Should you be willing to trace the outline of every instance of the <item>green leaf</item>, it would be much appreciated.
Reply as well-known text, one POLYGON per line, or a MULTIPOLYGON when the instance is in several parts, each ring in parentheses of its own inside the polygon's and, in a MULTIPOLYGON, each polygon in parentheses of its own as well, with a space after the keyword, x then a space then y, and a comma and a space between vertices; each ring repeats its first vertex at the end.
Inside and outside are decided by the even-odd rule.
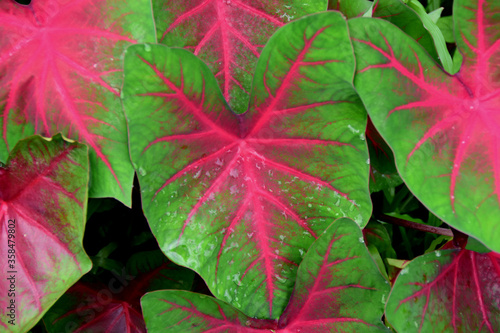
POLYGON ((311 247, 299 267, 294 291, 285 312, 278 320, 260 320, 251 318, 222 301, 211 297, 182 291, 166 290, 146 294, 141 301, 148 332, 208 332, 212 330, 220 330, 226 332, 257 332, 268 331, 280 333, 299 332, 389 332, 381 321, 386 299, 389 293, 389 285, 381 275, 363 243, 363 238, 360 228, 352 220, 344 218, 336 221, 325 231, 311 247))
POLYGON ((141 187, 144 212, 162 250, 173 261, 196 271, 204 278, 214 295, 229 302, 249 315, 262 318, 276 318, 282 313, 294 282, 296 269, 309 246, 334 219, 345 216, 351 217, 361 226, 366 224, 371 212, 371 203, 368 192, 368 158, 364 134, 366 114, 352 86, 354 61, 346 23, 340 13, 326 12, 295 21, 282 28, 269 40, 257 64, 250 107, 245 114, 235 115, 227 106, 211 72, 201 61, 185 50, 173 49, 160 45, 141 45, 129 47, 125 60, 124 106, 129 123, 131 155, 141 187))
POLYGON ((499 112, 500 70, 497 65, 500 33, 496 30, 488 28, 499 24, 500 18, 494 14, 500 10, 500 3, 496 1, 477 1, 456 0, 454 18, 456 35, 461 37, 457 42, 460 51, 464 56, 464 61, 459 72, 452 77, 441 69, 418 44, 386 22, 359 18, 349 21, 357 62, 355 85, 375 126, 394 151, 397 167, 401 176, 412 192, 431 212, 453 227, 478 239, 491 249, 500 251, 500 229, 497 217, 500 213, 500 171, 498 143, 498 135, 500 131, 499 112))

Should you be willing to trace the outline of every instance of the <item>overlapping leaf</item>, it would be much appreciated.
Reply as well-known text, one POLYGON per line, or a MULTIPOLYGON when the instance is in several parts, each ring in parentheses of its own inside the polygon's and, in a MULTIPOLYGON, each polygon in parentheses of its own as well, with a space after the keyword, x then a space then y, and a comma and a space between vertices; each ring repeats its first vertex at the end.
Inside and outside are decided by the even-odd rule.
POLYGON ((361 226, 367 222, 371 209, 367 188, 368 163, 364 132, 366 116, 351 88, 354 62, 345 22, 339 13, 329 12, 292 22, 273 36, 264 50, 256 70, 250 109, 243 115, 234 115, 225 103, 213 76, 204 64, 186 51, 157 45, 134 46, 128 49, 125 62, 124 103, 130 130, 131 157, 139 174, 145 213, 162 249, 171 259, 200 273, 216 296, 228 301, 249 315, 270 318, 279 316, 287 302, 298 264, 312 242, 336 217, 350 216, 361 226))
POLYGON ((376 0, 373 6, 373 17, 381 18, 395 25, 415 40, 426 49, 426 50, 434 60, 438 61, 438 55, 431 34, 425 29, 421 20, 414 10, 400 0, 376 0))
MULTIPOLYGON (((133 271, 125 270, 113 272, 113 277, 106 283, 97 283, 79 282, 70 288, 47 313, 44 318, 48 332, 130 332, 147 332, 139 303, 141 297, 148 291, 170 288, 179 289, 190 289, 194 273, 182 267, 177 266, 170 262, 166 262, 145 272, 135 269, 133 271)), ((144 253, 137 253, 138 256, 142 256, 144 262, 149 262, 144 253)))
POLYGON ((361 230, 350 220, 345 218, 338 220, 330 226, 320 238, 312 245, 299 268, 295 288, 289 304, 284 313, 279 320, 279 328, 286 332, 388 332, 387 328, 382 324, 381 319, 390 287, 387 281, 383 278, 368 252, 365 246, 361 230))
POLYGON ((1 267, 4 277, 0 287, 0 327, 3 332, 25 332, 34 325, 54 302, 75 282, 91 268, 91 262, 83 250, 82 241, 86 214, 88 174, 88 149, 84 145, 64 141, 58 134, 50 141, 37 136, 19 142, 12 151, 6 167, 0 167, 0 237, 1 241, 0 256, 2 256, 1 267), (14 313, 7 307, 14 303, 14 313), (5 282, 6 274, 12 279, 5 282), (14 325, 9 324, 8 320, 14 320, 14 325))
POLYGON ((407 265, 399 274, 388 301, 386 313, 387 319, 392 326, 399 332, 487 332, 491 333, 500 331, 500 255, 493 252, 482 254, 467 250, 446 250, 432 252, 417 258, 407 265))
POLYGON ((222 301, 203 295, 169 290, 156 292, 145 295, 141 300, 148 332, 208 332, 212 330, 223 332, 249 332, 268 331, 285 333, 294 332, 387 332, 381 321, 386 298, 389 292, 389 285, 379 273, 364 244, 361 231, 355 223, 348 219, 340 219, 327 229, 311 247, 299 267, 295 288, 287 308, 279 320, 257 320, 249 317, 222 301))
POLYGON ((431 210, 439 217, 456 228, 477 238, 493 250, 500 251, 500 230, 497 217, 500 213, 500 117, 499 43, 500 30, 496 28, 499 22, 500 3, 496 1, 456 0, 454 10, 455 30, 460 37, 457 43, 464 56, 464 62, 460 72, 453 76, 447 75, 432 61, 418 44, 386 22, 379 20, 355 19, 349 22, 358 64, 355 84, 375 125, 394 151, 399 172, 411 191, 431 210))
POLYGON ((182 47, 191 51, 207 64, 216 77, 224 96, 233 110, 239 113, 244 112, 248 105, 254 69, 261 51, 271 35, 280 27, 292 20, 307 14, 323 11, 327 9, 327 0, 209 0, 205 1, 195 0, 176 0, 170 1, 154 0, 153 4, 159 42, 172 47, 182 47))
POLYGON ((0 130, 2 136, 0 143, 0 160, 5 161, 9 152, 19 139, 34 133, 50 136, 59 132, 70 138, 86 143, 90 146, 91 180, 90 197, 115 197, 130 206, 133 169, 128 163, 127 132, 119 96, 122 83, 122 52, 127 45, 136 41, 155 41, 150 3, 146 0, 128 2, 119 0, 97 0, 63 1, 35 1, 29 6, 22 6, 12 1, 1 1, 0 6, 0 130))

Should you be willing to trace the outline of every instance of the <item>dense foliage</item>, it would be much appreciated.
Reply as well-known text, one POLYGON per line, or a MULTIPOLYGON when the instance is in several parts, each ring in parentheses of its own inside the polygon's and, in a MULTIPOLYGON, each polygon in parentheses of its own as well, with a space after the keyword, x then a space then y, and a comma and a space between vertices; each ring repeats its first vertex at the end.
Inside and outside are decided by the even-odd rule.
POLYGON ((500 332, 500 145, 500 3, 495 0, 305 0, 48 0, 16 1, 0 1, 0 214, 1 236, 0 331, 5 332, 171 332, 500 332))

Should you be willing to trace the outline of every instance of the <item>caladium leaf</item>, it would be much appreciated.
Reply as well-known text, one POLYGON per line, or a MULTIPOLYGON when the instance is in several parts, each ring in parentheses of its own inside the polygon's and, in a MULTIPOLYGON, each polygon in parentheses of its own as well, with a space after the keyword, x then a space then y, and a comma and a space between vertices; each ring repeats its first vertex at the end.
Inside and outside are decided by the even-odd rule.
POLYGON ((91 176, 90 197, 115 197, 130 207, 133 170, 131 164, 123 162, 129 160, 126 125, 119 96, 123 80, 122 65, 122 52, 127 45, 136 41, 154 41, 155 37, 150 2, 146 0, 126 2, 115 0, 97 0, 65 1, 47 0, 34 2, 29 6, 22 6, 12 1, 0 1, 0 62, 0 122, 2 137, 0 141, 0 160, 4 162, 17 140, 34 133, 50 136, 61 131, 67 137, 83 142, 90 146, 91 176))
POLYGON ((0 327, 2 332, 24 332, 30 329, 62 294, 84 274, 90 270, 91 262, 83 249, 82 242, 86 216, 88 173, 88 149, 84 145, 66 142, 60 134, 49 140, 36 136, 20 141, 13 149, 5 167, 0 167, 0 221, 1 227, 0 238, 2 246, 0 250, 2 272, 9 277, 9 283, 0 282, 0 327))
POLYGON ((162 250, 176 263, 194 269, 204 278, 214 295, 231 303, 251 316, 278 318, 286 304, 301 257, 316 237, 337 217, 350 216, 362 227, 366 223, 372 209, 367 187, 368 168, 365 138, 366 115, 352 89, 353 59, 345 22, 340 13, 328 12, 295 21, 278 31, 263 51, 256 70, 250 108, 244 115, 234 115, 224 101, 214 77, 203 63, 189 52, 160 45, 134 46, 128 49, 125 64, 124 106, 129 123, 131 156, 138 172, 145 214, 162 250))
POLYGON ((180 289, 190 289, 195 273, 185 268, 177 266, 170 262, 163 256, 166 262, 148 271, 138 273, 125 270, 113 272, 113 277, 106 283, 100 283, 79 282, 70 288, 49 311, 44 317, 44 322, 49 333, 68 332, 146 332, 146 329, 140 306, 140 299, 146 292, 161 289, 171 288, 180 289))
POLYGON ((374 3, 368 0, 330 0, 328 6, 328 10, 336 10, 342 12, 347 18, 351 18, 361 16, 370 11, 374 3))
POLYGON ((431 56, 434 59, 439 62, 435 45, 431 35, 425 28, 420 18, 414 10, 400 0, 374 0, 376 1, 373 7, 372 17, 381 18, 395 25, 421 44, 431 56))
POLYGON ((146 333, 146 329, 145 325, 138 302, 132 303, 122 299, 117 295, 117 291, 123 290, 123 286, 118 283, 109 282, 109 286, 103 284, 91 285, 79 282, 68 290, 50 310, 44 318, 45 325, 49 333, 68 332, 113 332, 146 333))
POLYGON ((351 220, 344 218, 334 222, 310 248, 299 268, 295 288, 289 304, 284 313, 279 320, 279 328, 286 332, 390 332, 381 322, 386 300, 390 289, 389 284, 380 273, 365 246, 362 233, 359 227, 351 220))
POLYGON ((146 294, 141 300, 148 332, 208 332, 213 329, 222 332, 247 332, 268 331, 285 333, 294 332, 389 332, 381 322, 386 299, 389 293, 389 285, 379 273, 364 244, 361 230, 351 219, 339 219, 330 226, 310 248, 298 270, 295 288, 289 304, 279 320, 256 320, 245 315, 221 300, 198 294, 169 290, 146 294))
POLYGON ((403 179, 413 193, 437 216, 455 228, 474 236, 491 249, 500 251, 500 230, 497 217, 500 213, 500 141, 499 136, 500 88, 498 60, 500 55, 499 30, 488 28, 497 25, 500 21, 494 13, 500 11, 500 3, 496 1, 472 1, 460 0, 455 2, 455 30, 461 36, 457 44, 464 55, 464 62, 460 72, 453 76, 447 75, 432 61, 418 44, 386 22, 373 19, 355 19, 349 22, 358 64, 355 85, 376 127, 394 151, 398 169, 403 179))
POLYGON ((142 297, 141 303, 148 332, 183 332, 198 333, 215 331, 218 332, 238 332, 245 333, 269 331, 271 329, 276 329, 277 325, 277 320, 257 320, 249 317, 229 304, 221 300, 209 296, 185 291, 171 290, 162 290, 157 292, 148 293, 142 297))
POLYGON ((224 96, 233 110, 239 113, 246 111, 249 103, 253 74, 260 52, 272 34, 280 27, 291 20, 299 18, 305 15, 327 10, 327 0, 254 0, 250 1, 240 0, 173 0, 169 1, 153 0, 153 5, 158 38, 159 42, 172 47, 182 47, 191 51, 206 63, 216 77, 224 96))
POLYGON ((500 332, 500 255, 493 252, 482 254, 467 250, 444 250, 429 253, 415 259, 402 269, 395 283, 387 304, 386 315, 388 322, 399 332, 500 332))

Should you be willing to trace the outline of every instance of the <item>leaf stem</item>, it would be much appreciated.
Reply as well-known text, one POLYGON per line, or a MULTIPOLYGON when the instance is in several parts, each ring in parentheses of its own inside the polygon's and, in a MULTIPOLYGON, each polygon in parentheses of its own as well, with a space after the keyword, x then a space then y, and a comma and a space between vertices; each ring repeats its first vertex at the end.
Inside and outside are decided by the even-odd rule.
POLYGON ((406 220, 398 218, 383 214, 381 214, 376 218, 382 221, 401 226, 425 232, 427 232, 450 237, 453 237, 453 232, 449 229, 432 226, 427 225, 406 220))

